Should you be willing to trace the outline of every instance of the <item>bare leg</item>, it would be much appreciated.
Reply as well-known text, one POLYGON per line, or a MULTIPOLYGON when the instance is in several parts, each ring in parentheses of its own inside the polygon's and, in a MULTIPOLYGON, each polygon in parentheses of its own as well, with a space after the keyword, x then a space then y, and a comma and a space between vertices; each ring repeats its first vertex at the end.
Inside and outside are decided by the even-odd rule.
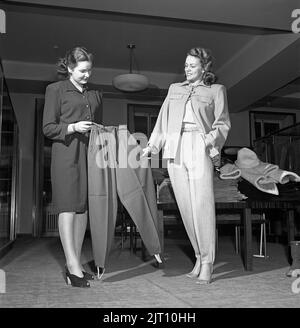
POLYGON ((197 283, 202 284, 208 284, 211 282, 212 278, 213 268, 213 264, 211 263, 202 263, 201 270, 201 271, 198 278, 197 283))
POLYGON ((196 262, 192 271, 186 275, 190 278, 194 278, 198 277, 199 274, 201 269, 201 257, 200 255, 196 255, 196 262))
POLYGON ((63 248, 66 259, 66 263, 70 273, 75 275, 79 277, 83 277, 80 265, 76 254, 74 242, 74 222, 75 212, 64 212, 59 214, 58 222, 60 238, 63 248))
POLYGON ((87 225, 87 211, 81 214, 75 214, 74 223, 73 228, 74 226, 74 243, 75 251, 81 271, 85 271, 81 264, 81 251, 84 238, 87 225))

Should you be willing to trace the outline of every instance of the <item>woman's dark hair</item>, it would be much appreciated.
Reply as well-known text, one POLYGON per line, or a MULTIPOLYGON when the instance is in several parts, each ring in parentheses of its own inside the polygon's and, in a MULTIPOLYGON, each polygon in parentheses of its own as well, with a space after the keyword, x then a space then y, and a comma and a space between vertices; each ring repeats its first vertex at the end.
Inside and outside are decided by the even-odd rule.
POLYGON ((68 67, 72 69, 81 61, 86 61, 93 62, 93 55, 87 51, 87 49, 83 47, 76 47, 66 52, 65 57, 59 59, 58 63, 57 64, 57 74, 63 78, 67 78, 69 74, 68 69, 68 67))
POLYGON ((210 50, 200 47, 197 47, 190 49, 187 54, 187 55, 196 57, 200 59, 200 62, 202 67, 204 71, 202 78, 204 84, 209 86, 217 81, 217 77, 216 76, 211 70, 212 65, 213 63, 213 59, 211 55, 210 50))

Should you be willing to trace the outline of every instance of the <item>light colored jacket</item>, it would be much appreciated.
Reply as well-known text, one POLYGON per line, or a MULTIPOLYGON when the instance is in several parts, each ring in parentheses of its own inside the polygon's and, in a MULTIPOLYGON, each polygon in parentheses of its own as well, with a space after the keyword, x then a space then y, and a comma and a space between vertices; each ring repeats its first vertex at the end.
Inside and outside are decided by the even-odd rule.
POLYGON ((226 90, 224 86, 219 84, 213 84, 210 86, 205 86, 202 82, 192 88, 187 81, 180 83, 175 83, 170 85, 167 96, 162 106, 154 128, 148 143, 148 145, 152 148, 151 152, 155 154, 163 147, 163 158, 175 158, 176 153, 181 135, 182 123, 185 111, 186 104, 190 96, 193 111, 194 119, 199 128, 204 132, 204 140, 211 157, 219 154, 225 142, 231 126, 228 109, 226 90))

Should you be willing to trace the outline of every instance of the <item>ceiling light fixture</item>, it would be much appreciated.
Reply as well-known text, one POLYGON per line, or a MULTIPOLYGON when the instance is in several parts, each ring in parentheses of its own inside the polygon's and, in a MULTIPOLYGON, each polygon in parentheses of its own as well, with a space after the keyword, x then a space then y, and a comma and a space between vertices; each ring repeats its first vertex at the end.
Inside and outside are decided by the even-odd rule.
POLYGON ((132 73, 133 63, 133 50, 135 49, 135 45, 133 44, 128 44, 127 47, 129 49, 130 53, 130 69, 128 74, 122 74, 114 77, 112 81, 114 87, 122 91, 130 92, 134 92, 141 91, 149 87, 149 81, 147 77, 141 74, 132 73))

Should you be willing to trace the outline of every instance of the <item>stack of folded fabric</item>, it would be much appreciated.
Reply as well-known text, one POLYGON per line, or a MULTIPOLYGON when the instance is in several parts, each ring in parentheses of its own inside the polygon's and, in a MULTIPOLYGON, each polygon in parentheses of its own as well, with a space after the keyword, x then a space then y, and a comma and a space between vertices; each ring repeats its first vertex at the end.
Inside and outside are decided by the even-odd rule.
POLYGON ((276 200, 287 201, 300 201, 300 182, 294 182, 292 181, 285 184, 278 184, 277 186, 279 193, 278 195, 268 193, 258 190, 253 184, 242 178, 238 181, 238 190, 245 195, 253 200, 276 201, 276 200))
POLYGON ((238 181, 237 179, 233 179, 223 180, 219 178, 217 174, 215 174, 214 177, 214 188, 215 202, 235 202, 246 199, 247 197, 238 190, 238 181))
MULTIPOLYGON (((223 180, 218 177, 217 172, 214 175, 214 190, 215 202, 235 202, 246 199, 247 197, 241 193, 238 189, 238 180, 223 180)), ((175 198, 172 186, 169 178, 167 176, 160 184, 157 191, 158 195, 158 202, 163 203, 169 203, 175 202, 175 198)))
POLYGON ((299 192, 300 176, 296 173, 280 169, 278 166, 271 163, 267 163, 260 161, 256 154, 251 150, 247 148, 243 148, 238 151, 237 159, 234 164, 226 164, 220 168, 220 178, 226 180, 239 179, 240 181, 238 188, 245 195, 252 199, 270 199, 271 195, 272 195, 274 199, 282 197, 292 200, 299 200, 299 192), (267 192, 268 196, 265 195, 267 192))

